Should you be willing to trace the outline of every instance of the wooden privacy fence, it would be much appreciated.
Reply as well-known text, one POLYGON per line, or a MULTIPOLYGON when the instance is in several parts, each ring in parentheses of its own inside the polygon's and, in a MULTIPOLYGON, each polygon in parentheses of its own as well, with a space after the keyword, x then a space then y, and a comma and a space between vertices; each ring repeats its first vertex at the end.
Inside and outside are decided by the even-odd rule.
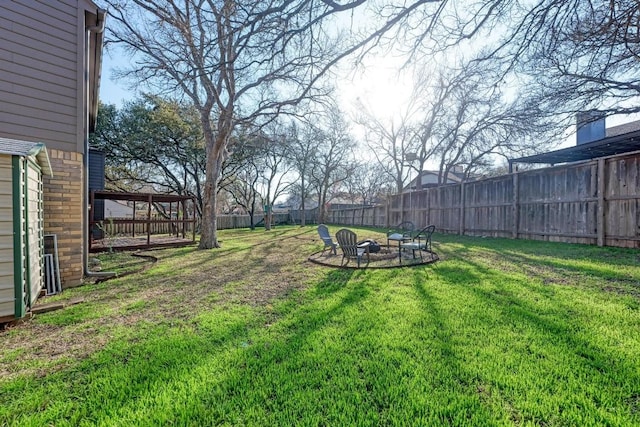
MULTIPOLYGON (((305 209, 305 224, 317 224, 319 217, 319 208, 315 208, 311 209, 305 209)), ((302 220, 302 210, 289 210, 289 218, 292 224, 301 224, 302 220)))
MULTIPOLYGON (((224 229, 249 228, 251 223, 251 219, 250 215, 217 215, 217 229, 221 230, 224 229)), ((273 213, 273 225, 288 223, 290 220, 289 213, 273 213)), ((264 218, 262 214, 254 216, 254 222, 256 226, 264 226, 264 218)))
MULTIPOLYGON (((133 223, 130 218, 107 218, 99 223, 99 227, 108 235, 113 236, 146 234, 148 225, 151 235, 164 234, 175 234, 177 227, 182 227, 181 220, 176 221, 164 220, 148 224, 142 220, 138 223, 133 223)), ((250 228, 250 215, 217 215, 217 229, 250 228)), ((290 223, 290 218, 288 213, 273 214, 273 220, 274 224, 290 223)), ((264 226, 263 216, 255 216, 254 220, 257 226, 264 226)), ((184 225, 187 232, 193 232, 192 223, 188 223, 184 225)))
POLYGON ((504 237, 628 247, 640 247, 639 221, 640 217, 640 153, 633 153, 555 167, 519 172, 494 178, 438 187, 392 196, 385 207, 356 208, 329 212, 328 223, 385 227, 409 220, 420 226, 434 224, 440 232, 482 236, 504 237))
POLYGON ((379 227, 387 226, 386 217, 387 208, 384 206, 370 206, 368 207, 364 207, 334 210, 329 211, 329 218, 328 222, 337 224, 350 225, 365 225, 379 227))

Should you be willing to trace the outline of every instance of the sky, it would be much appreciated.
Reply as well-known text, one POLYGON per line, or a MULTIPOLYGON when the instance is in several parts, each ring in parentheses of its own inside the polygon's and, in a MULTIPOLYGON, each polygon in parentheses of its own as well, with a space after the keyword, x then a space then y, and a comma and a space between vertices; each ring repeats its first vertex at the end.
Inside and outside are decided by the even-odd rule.
MULTIPOLYGON (((411 82, 407 76, 400 76, 397 71, 401 63, 398 58, 388 55, 371 58, 362 70, 355 72, 341 72, 343 76, 336 79, 337 91, 341 107, 349 113, 355 109, 354 103, 359 100, 371 108, 372 112, 378 116, 387 116, 400 109, 410 96, 411 92, 411 82)), ((114 79, 114 68, 126 68, 128 64, 128 58, 118 53, 114 47, 110 45, 110 50, 103 56, 102 75, 100 86, 100 98, 104 103, 113 104, 120 107, 127 101, 132 100, 140 95, 135 88, 128 87, 128 81, 114 79)))
MULTIPOLYGON (((398 74, 399 59, 390 57, 379 57, 371 59, 364 70, 354 73, 347 73, 336 81, 340 107, 349 117, 355 117, 357 111, 356 102, 360 101, 379 119, 388 120, 398 113, 410 97, 412 84, 408 77, 398 74)), ((127 66, 127 59, 110 53, 104 56, 100 94, 100 98, 103 102, 116 105, 120 107, 127 101, 136 99, 139 94, 133 89, 129 88, 125 82, 113 79, 113 68, 127 66)), ((576 145, 575 126, 566 130, 564 139, 559 139, 553 149, 558 149, 576 145)), ((606 128, 636 120, 640 120, 640 114, 629 116, 611 116, 606 119, 606 128)), ((364 129, 354 124, 350 129, 353 136, 364 144, 364 129)), ((358 155, 365 160, 372 160, 370 152, 362 147, 358 155)), ((435 163, 426 163, 426 169, 436 169, 435 163)), ((504 160, 497 160, 497 166, 504 160)))
MULTIPOLYGON (((380 119, 388 120, 400 111, 410 98, 412 89, 412 83, 407 73, 400 75, 397 71, 402 64, 402 59, 389 53, 384 56, 377 56, 368 58, 363 68, 355 72, 343 69, 336 70, 336 84, 340 107, 352 118, 357 112, 356 102, 364 104, 371 113, 380 119)), ((128 82, 114 77, 114 68, 127 68, 129 59, 121 54, 116 46, 111 45, 103 57, 102 76, 100 90, 100 98, 103 102, 116 105, 120 107, 127 101, 136 99, 140 94, 136 88, 128 87, 128 82)), ((640 119, 640 115, 632 116, 612 116, 607 118, 606 126, 610 127, 640 119)), ((568 129, 566 139, 558 141, 558 148, 575 145, 575 129, 568 129)), ((362 130, 354 126, 352 130, 357 138, 362 138, 362 130)), ((349 62, 345 61, 341 67, 346 67, 349 62)))
MULTIPOLYGON (((366 65, 357 71, 336 70, 337 77, 335 83, 338 96, 338 104, 347 117, 355 118, 359 110, 357 103, 361 102, 376 117, 387 122, 391 118, 398 115, 412 94, 412 83, 407 75, 399 75, 398 70, 402 63, 400 59, 391 55, 371 57, 366 61, 366 65)), ((116 53, 112 45, 109 52, 106 52, 103 58, 100 98, 102 102, 122 107, 124 103, 135 99, 140 95, 135 88, 129 88, 126 81, 114 79, 114 68, 126 68, 130 59, 116 53)), ((353 124, 350 128, 350 133, 360 144, 358 151, 358 156, 366 161, 373 161, 373 156, 370 150, 364 149, 365 130, 360 126, 353 124)))
POLYGON ((138 95, 135 90, 131 90, 123 80, 117 81, 114 77, 114 68, 127 67, 128 59, 120 54, 114 46, 110 46, 103 56, 102 71, 100 85, 100 97, 101 101, 107 104, 114 104, 120 108, 126 101, 135 99, 138 95))
MULTIPOLYGON (((350 65, 348 59, 342 61, 331 71, 338 75, 335 82, 340 106, 348 115, 353 115, 356 109, 355 105, 358 100, 362 102, 377 116, 384 116, 391 115, 400 109, 410 96, 411 88, 411 82, 404 78, 399 77, 397 71, 404 62, 391 51, 383 55, 371 56, 365 59, 364 64, 355 72, 349 69, 350 65)), ((111 44, 103 57, 102 77, 100 91, 100 97, 103 102, 122 106, 124 102, 134 99, 140 95, 136 89, 128 87, 128 82, 114 78, 113 68, 127 68, 129 58, 121 54, 117 46, 111 44)), ((359 8, 354 11, 335 16, 336 21, 329 25, 330 29, 355 26, 364 28, 370 23, 371 19, 368 8, 359 8)))

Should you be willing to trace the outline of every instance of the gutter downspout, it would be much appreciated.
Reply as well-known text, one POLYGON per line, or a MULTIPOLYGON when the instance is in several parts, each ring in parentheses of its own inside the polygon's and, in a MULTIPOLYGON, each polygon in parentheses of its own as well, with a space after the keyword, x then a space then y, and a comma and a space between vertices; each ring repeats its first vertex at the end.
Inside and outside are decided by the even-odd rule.
MULTIPOLYGON (((85 82, 87 106, 86 110, 84 140, 83 171, 84 176, 83 183, 83 190, 85 203, 88 196, 89 189, 88 184, 89 179, 88 175, 89 167, 89 143, 90 113, 91 105, 89 105, 90 99, 90 79, 89 75, 90 65, 90 49, 91 33, 95 34, 100 46, 102 43, 102 34, 104 33, 107 10, 98 8, 96 14, 96 25, 88 27, 86 27, 85 50, 85 82)), ((89 277, 108 278, 117 276, 116 272, 99 272, 89 271, 88 264, 88 249, 89 229, 88 206, 85 205, 83 211, 83 266, 84 276, 89 277)), ((95 65, 97 75, 101 66, 101 58, 95 65)), ((97 105, 98 101, 97 96, 99 91, 96 91, 94 101, 97 105)))
POLYGON ((106 9, 97 8, 96 15, 96 26, 86 27, 86 30, 91 33, 102 34, 104 31, 107 12, 106 9))

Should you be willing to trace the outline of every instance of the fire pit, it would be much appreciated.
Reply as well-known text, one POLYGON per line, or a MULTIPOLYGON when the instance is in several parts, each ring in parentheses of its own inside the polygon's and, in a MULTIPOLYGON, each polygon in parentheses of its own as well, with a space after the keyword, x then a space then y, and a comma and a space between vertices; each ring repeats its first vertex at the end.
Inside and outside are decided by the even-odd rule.
MULTIPOLYGON (((405 251, 399 252, 403 259, 400 263, 398 249, 394 246, 381 245, 379 251, 374 253, 369 253, 369 263, 366 262, 366 257, 364 257, 360 268, 368 268, 373 269, 407 267, 433 263, 439 259, 438 255, 434 252, 422 250, 422 259, 417 250, 414 259, 412 251, 405 251)), ((311 255, 308 260, 314 263, 330 267, 341 268, 358 268, 355 260, 351 260, 343 259, 342 254, 338 248, 337 255, 333 255, 330 251, 320 251, 311 255)))

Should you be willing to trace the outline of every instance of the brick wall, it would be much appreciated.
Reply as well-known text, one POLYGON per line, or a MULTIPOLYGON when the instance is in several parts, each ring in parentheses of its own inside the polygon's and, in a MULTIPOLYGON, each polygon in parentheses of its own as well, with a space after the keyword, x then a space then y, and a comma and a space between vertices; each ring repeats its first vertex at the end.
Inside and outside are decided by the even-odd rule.
POLYGON ((67 288, 77 286, 81 283, 83 276, 83 211, 83 158, 81 153, 63 151, 54 149, 49 149, 48 153, 54 177, 44 176, 43 182, 44 194, 44 228, 45 234, 57 234, 58 250, 62 287, 67 288))

